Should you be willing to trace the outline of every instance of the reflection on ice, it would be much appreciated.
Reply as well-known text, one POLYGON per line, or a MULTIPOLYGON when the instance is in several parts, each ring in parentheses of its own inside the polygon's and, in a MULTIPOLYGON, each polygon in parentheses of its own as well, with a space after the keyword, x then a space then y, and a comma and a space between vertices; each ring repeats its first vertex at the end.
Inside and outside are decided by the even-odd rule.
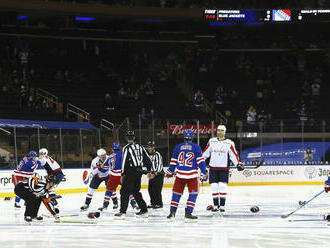
MULTIPOLYGON (((0 241, 1 247, 95 247, 107 245, 114 247, 138 247, 142 245, 149 247, 256 247, 328 247, 330 240, 330 227, 327 221, 323 221, 323 215, 330 212, 330 194, 324 194, 305 207, 286 219, 280 219, 281 215, 292 211, 298 207, 298 202, 309 199, 319 191, 322 186, 248 186, 244 187, 229 187, 229 192, 225 214, 213 213, 205 209, 211 202, 210 188, 204 187, 201 191, 196 204, 195 213, 199 218, 197 222, 190 223, 184 220, 184 210, 187 193, 182 197, 175 221, 168 221, 165 216, 168 215, 171 189, 164 189, 163 196, 165 205, 163 209, 149 210, 149 218, 135 218, 134 210, 130 208, 124 221, 113 218, 114 210, 110 209, 101 213, 101 217, 93 220, 87 218, 88 212, 80 212, 79 208, 84 200, 85 194, 66 194, 59 201, 63 223, 56 223, 43 207, 40 209, 45 219, 41 222, 34 222, 30 225, 23 221, 24 206, 20 211, 13 208, 13 201, 0 200, 0 241), (260 208, 260 212, 252 213, 249 208, 255 205, 260 208)), ((89 211, 96 211, 103 203, 103 192, 96 192, 89 211)), ((149 198, 146 190, 142 190, 144 197, 148 203, 149 198)))

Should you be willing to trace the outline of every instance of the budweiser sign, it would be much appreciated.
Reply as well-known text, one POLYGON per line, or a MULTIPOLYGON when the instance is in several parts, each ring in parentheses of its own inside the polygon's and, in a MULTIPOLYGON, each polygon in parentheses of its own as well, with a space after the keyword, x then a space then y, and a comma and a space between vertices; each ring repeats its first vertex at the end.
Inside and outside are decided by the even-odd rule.
MULTIPOLYGON (((172 135, 183 135, 184 131, 185 130, 189 129, 193 131, 196 135, 198 131, 197 126, 198 125, 169 125, 169 134, 172 135)), ((212 133, 212 125, 199 125, 200 135, 211 135, 212 133)), ((213 131, 214 134, 216 134, 216 131, 217 125, 215 125, 213 131)))

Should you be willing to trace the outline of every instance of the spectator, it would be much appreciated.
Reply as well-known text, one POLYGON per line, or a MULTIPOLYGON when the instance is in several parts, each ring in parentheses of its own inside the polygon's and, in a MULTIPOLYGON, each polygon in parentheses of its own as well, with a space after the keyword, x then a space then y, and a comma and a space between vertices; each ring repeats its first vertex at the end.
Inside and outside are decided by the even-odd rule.
POLYGON ((312 84, 311 86, 312 94, 313 97, 319 97, 320 93, 320 84, 321 80, 319 79, 315 79, 312 84))
POLYGON ((311 164, 313 160, 313 155, 312 151, 310 147, 307 147, 305 152, 304 155, 304 162, 308 164, 311 164))
POLYGON ((255 125, 256 123, 257 114, 256 110, 253 105, 250 105, 250 106, 246 114, 247 118, 247 123, 250 125, 255 125))
POLYGON ((114 102, 112 98, 110 93, 106 93, 104 99, 104 107, 106 111, 110 111, 115 109, 114 102))
POLYGON ((302 103, 300 108, 297 113, 298 117, 299 117, 300 121, 306 121, 308 120, 308 116, 306 107, 304 103, 302 103))
POLYGON ((144 107, 142 107, 141 112, 139 114, 139 120, 141 120, 141 124, 142 128, 147 128, 149 126, 151 117, 151 114, 146 112, 146 108, 144 107))
POLYGON ((204 97, 203 93, 199 90, 198 89, 194 96, 194 105, 197 110, 201 111, 201 110, 204 106, 204 97))
POLYGON ((224 111, 225 101, 225 91, 223 87, 221 86, 220 86, 216 89, 215 96, 215 104, 216 110, 222 113, 224 111))

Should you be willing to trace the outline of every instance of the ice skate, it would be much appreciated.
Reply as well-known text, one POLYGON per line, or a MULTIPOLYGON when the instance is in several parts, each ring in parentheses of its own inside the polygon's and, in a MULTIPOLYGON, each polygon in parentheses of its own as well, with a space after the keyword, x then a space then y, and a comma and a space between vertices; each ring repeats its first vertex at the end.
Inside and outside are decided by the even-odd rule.
POLYGON ((190 212, 186 207, 185 212, 185 219, 188 220, 194 220, 198 219, 198 217, 193 215, 192 216, 192 212, 191 214, 190 212))
POLYGON ((80 210, 83 211, 84 211, 88 210, 89 206, 90 205, 84 204, 85 205, 81 206, 80 210))

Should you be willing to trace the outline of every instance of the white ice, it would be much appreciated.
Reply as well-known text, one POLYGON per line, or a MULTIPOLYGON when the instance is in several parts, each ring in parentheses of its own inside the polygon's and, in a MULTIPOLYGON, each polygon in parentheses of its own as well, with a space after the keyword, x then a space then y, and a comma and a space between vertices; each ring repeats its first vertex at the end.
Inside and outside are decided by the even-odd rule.
MULTIPOLYGON (((269 248, 278 247, 330 247, 330 227, 326 221, 322 221, 323 215, 330 212, 330 194, 322 194, 305 207, 286 219, 279 217, 296 209, 300 200, 308 200, 322 190, 322 186, 241 186, 229 188, 225 215, 213 215, 205 209, 211 202, 210 187, 201 187, 194 214, 200 217, 196 223, 186 223, 183 218, 185 203, 188 195, 186 190, 181 200, 176 219, 172 222, 167 221, 166 216, 169 212, 169 204, 171 197, 171 189, 166 187, 163 191, 163 200, 165 205, 162 210, 149 210, 149 218, 135 218, 132 208, 128 209, 127 217, 123 220, 114 219, 112 205, 94 221, 87 218, 87 212, 80 212, 79 208, 84 202, 85 194, 63 194, 63 198, 59 200, 61 215, 78 214, 80 216, 62 217, 62 221, 75 221, 79 223, 55 223, 42 205, 39 213, 44 215, 44 221, 27 224, 23 221, 24 206, 19 210, 13 208, 14 202, 1 199, 0 204, 0 248, 11 247, 54 247, 58 248, 67 247, 73 248, 78 247, 156 247, 160 248, 171 247, 246 247, 265 247, 269 248), (251 213, 250 208, 254 205, 259 206, 260 212, 256 214, 251 213)), ((104 192, 96 192, 92 201, 90 211, 95 210, 102 205, 104 192)), ((142 189, 144 198, 149 204, 149 197, 146 189, 142 189)))

